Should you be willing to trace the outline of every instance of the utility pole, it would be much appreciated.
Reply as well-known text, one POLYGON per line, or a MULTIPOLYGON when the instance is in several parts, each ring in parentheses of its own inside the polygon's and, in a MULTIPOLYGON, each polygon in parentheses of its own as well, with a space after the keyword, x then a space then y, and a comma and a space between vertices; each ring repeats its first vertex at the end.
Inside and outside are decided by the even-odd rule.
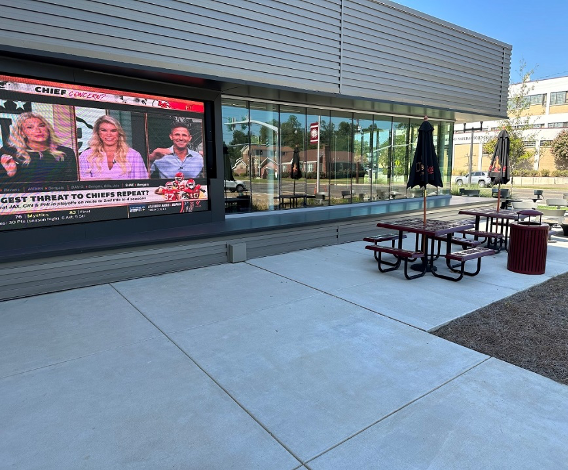
POLYGON ((471 185, 472 169, 473 148, 474 138, 474 131, 479 131, 483 130, 483 121, 480 122, 480 126, 479 128, 471 127, 470 129, 466 129, 466 123, 464 123, 464 134, 467 130, 471 130, 471 135, 470 150, 468 162, 468 185, 471 185))

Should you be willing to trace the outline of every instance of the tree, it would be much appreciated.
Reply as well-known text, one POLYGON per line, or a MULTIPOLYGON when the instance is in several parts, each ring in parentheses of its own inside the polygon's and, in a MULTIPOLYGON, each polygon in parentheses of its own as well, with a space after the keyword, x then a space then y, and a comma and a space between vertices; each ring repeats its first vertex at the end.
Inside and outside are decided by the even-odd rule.
POLYGON ((302 150, 304 145, 305 139, 305 133, 304 124, 300 121, 296 115, 290 115, 287 121, 281 123, 280 131, 281 133, 281 141, 283 146, 288 146, 293 148, 297 146, 302 150))
POLYGON ((568 169, 568 130, 564 130, 559 133, 553 141, 551 145, 551 151, 553 155, 555 160, 555 164, 558 169, 568 169))
POLYGON ((409 141, 411 140, 410 135, 410 128, 407 123, 401 123, 396 124, 393 129, 394 135, 394 146, 392 150, 392 166, 393 176, 407 176, 410 163, 410 148, 409 141))
MULTIPOLYGON (((527 113, 531 104, 528 97, 534 87, 530 84, 530 79, 535 70, 534 68, 530 70, 526 71, 526 63, 522 60, 519 67, 519 74, 521 78, 521 82, 509 88, 508 111, 507 110, 508 118, 500 122, 500 129, 506 129, 509 135, 510 143, 509 163, 512 174, 514 170, 525 169, 530 169, 534 160, 535 151, 526 147, 525 142, 535 140, 536 136, 536 132, 530 133, 527 131, 532 128, 531 116, 527 113)), ((483 144, 483 150, 485 154, 493 155, 497 141, 497 135, 496 135, 483 144)))

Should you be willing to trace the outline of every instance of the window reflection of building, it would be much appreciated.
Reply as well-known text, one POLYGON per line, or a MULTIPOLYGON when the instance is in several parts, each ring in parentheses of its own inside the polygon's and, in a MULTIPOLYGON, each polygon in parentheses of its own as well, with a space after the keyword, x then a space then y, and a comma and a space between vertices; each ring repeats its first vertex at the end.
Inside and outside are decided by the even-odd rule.
MULTIPOLYGON (((417 129, 423 118, 404 118, 373 114, 308 108, 270 103, 240 102, 238 107, 233 106, 238 100, 225 99, 222 107, 224 127, 223 132, 224 143, 230 150, 233 173, 248 182, 253 202, 251 210, 274 210, 279 208, 278 197, 295 191, 314 196, 316 188, 318 153, 319 148, 321 186, 320 191, 326 194, 325 204, 358 203, 409 195, 406 189, 409 168, 417 138, 417 129), (293 152, 296 144, 300 150, 302 180, 292 180, 289 175, 293 152), (320 145, 309 144, 309 124, 313 122, 320 122, 320 145), (342 197, 342 193, 351 194, 348 198, 342 197)), ((435 128, 435 143, 439 156, 444 182, 448 181, 452 159, 449 137, 453 130, 453 123, 432 121, 435 128)))

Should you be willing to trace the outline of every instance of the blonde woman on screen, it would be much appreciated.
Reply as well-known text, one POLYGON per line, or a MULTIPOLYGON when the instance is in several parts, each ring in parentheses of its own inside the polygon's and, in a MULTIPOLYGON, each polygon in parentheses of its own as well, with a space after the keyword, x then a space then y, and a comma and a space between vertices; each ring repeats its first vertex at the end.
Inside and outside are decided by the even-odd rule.
POLYGON ((26 112, 19 115, 12 126, 8 145, 0 148, 0 180, 7 182, 48 182, 77 180, 77 165, 75 153, 71 148, 62 145, 51 124, 45 117, 38 113, 32 112, 26 112))
POLYGON ((80 154, 79 159, 80 180, 105 180, 148 179, 147 167, 140 153, 128 146, 125 133, 120 123, 114 118, 108 115, 103 115, 97 119, 94 125, 92 137, 89 142, 89 148, 80 154))

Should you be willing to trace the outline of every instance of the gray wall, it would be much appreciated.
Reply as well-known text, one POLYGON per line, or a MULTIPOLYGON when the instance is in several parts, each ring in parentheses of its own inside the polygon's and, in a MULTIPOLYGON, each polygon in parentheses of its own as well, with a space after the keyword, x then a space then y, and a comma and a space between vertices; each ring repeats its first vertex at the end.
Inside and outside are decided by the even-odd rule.
POLYGON ((88 0, 0 0, 0 50, 22 52, 38 51, 48 57, 79 58, 126 67, 147 68, 184 75, 223 80, 222 89, 227 92, 229 83, 264 84, 268 86, 434 107, 496 117, 505 117, 509 78, 511 46, 388 1, 356 0, 267 0, 201 1, 167 0, 159 3, 139 0, 122 0, 118 2, 88 0))

